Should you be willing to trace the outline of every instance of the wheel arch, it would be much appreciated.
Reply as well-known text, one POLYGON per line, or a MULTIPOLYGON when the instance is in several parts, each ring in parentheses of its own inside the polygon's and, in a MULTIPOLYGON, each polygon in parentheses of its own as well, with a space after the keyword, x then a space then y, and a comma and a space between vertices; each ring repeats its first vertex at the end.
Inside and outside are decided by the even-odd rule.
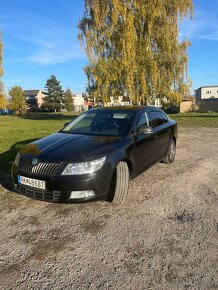
POLYGON ((119 161, 121 161, 126 162, 128 166, 130 178, 131 179, 133 175, 134 171, 134 167, 132 161, 129 159, 125 158, 119 161))
POLYGON ((174 136, 172 136, 173 141, 174 139, 175 145, 176 143, 176 137, 174 136))
POLYGON ((173 126, 171 129, 171 139, 173 139, 176 145, 177 141, 177 126, 173 126))

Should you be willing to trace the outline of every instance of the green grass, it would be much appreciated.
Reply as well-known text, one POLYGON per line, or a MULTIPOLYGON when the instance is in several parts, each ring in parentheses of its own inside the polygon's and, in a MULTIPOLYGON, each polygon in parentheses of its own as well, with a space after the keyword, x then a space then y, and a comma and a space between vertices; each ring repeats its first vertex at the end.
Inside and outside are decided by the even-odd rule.
MULTIPOLYGON (((65 123, 70 121, 75 117, 71 114, 49 113, 45 114, 34 114, 27 116, 0 116, 0 170, 7 171, 10 169, 10 164, 14 159, 17 152, 22 146, 34 140, 41 138, 50 134, 56 132, 62 128, 65 123)), ((178 122, 178 126, 199 126, 218 127, 218 114, 214 113, 208 114, 192 113, 187 114, 171 114, 170 117, 178 122)))
POLYGON ((14 159, 18 150, 24 145, 32 141, 43 137, 60 130, 66 122, 68 122, 73 119, 76 115, 64 114, 55 113, 57 114, 49 113, 46 114, 34 114, 26 116, 0 116, 0 170, 3 170, 3 172, 8 171, 10 167, 10 164, 14 159))
POLYGON ((213 127, 218 127, 218 113, 182 113, 178 114, 169 114, 170 118, 171 118, 177 121, 178 125, 179 126, 192 127, 196 126, 213 127))

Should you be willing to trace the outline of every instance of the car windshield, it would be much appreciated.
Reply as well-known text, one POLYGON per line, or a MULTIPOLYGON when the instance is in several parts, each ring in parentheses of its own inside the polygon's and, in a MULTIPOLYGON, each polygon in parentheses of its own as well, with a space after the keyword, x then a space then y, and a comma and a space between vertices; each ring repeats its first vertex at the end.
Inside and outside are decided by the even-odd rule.
POLYGON ((93 135, 106 136, 123 136, 127 134, 130 128, 131 123, 133 116, 133 112, 118 110, 115 111, 111 110, 97 110, 93 111, 88 111, 84 113, 77 118, 65 127, 61 132, 75 134, 93 135))

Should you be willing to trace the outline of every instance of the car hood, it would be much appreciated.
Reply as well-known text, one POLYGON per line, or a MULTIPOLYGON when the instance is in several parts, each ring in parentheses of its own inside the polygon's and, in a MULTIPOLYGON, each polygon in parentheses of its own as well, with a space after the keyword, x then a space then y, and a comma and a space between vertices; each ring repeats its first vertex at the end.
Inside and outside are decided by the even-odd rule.
POLYGON ((105 156, 110 152, 125 145, 125 138, 121 137, 97 136, 92 136, 76 134, 56 133, 49 136, 39 140, 32 142, 25 146, 20 150, 20 154, 28 158, 36 157, 40 160, 47 162, 61 162, 78 161, 82 161, 99 156, 105 156))

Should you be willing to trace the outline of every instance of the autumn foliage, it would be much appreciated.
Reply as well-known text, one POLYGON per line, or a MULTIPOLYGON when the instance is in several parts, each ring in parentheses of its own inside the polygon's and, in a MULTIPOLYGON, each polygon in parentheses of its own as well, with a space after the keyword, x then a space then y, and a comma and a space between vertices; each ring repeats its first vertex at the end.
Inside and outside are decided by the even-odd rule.
POLYGON ((1 36, 0 39, 0 109, 5 109, 6 107, 7 102, 6 101, 4 90, 3 81, 2 83, 1 78, 3 75, 3 69, 2 65, 3 55, 3 47, 1 39, 1 36))
POLYGON ((187 41, 180 41, 178 37, 179 29, 179 24, 184 18, 192 16, 193 6, 192 0, 104 0, 85 0, 85 13, 78 25, 80 30, 79 39, 90 63, 84 68, 88 78, 88 91, 97 97, 101 96, 106 102, 110 96, 124 95, 122 96, 130 97, 133 102, 147 103, 158 97, 162 100, 167 100, 173 103, 177 102, 180 98, 187 90, 187 48, 191 43, 187 41))

